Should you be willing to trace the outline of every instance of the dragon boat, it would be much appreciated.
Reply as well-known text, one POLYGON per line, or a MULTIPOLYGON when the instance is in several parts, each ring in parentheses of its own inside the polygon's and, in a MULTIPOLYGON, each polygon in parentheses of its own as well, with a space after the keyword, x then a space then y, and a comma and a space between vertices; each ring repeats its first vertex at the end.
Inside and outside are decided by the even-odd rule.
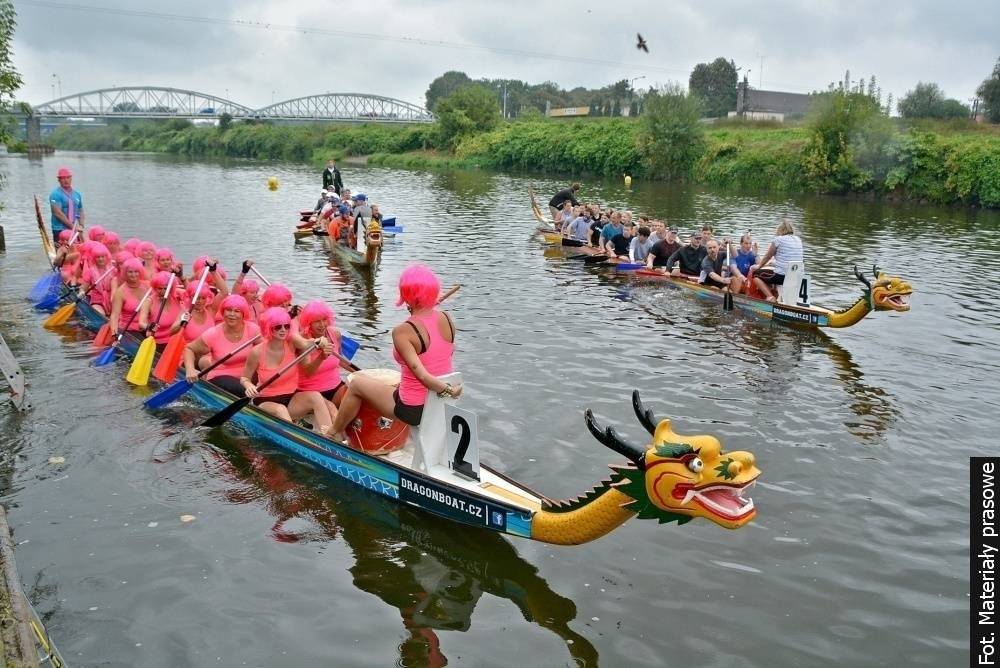
POLYGON ((758 296, 728 293, 721 289, 699 283, 686 277, 675 277, 659 271, 642 269, 631 273, 634 281, 651 281, 663 283, 693 292, 700 297, 708 298, 723 303, 727 294, 731 294, 733 306, 757 316, 795 326, 842 328, 855 325, 872 311, 887 311, 904 312, 909 310, 908 298, 913 293, 910 284, 898 277, 885 274, 877 266, 873 267, 873 276, 870 280, 854 266, 854 275, 864 286, 863 292, 856 302, 846 309, 834 310, 815 305, 800 303, 770 302, 758 296))
MULTIPOLYGON (((854 325, 874 311, 906 312, 910 309, 909 299, 912 294, 912 285, 900 277, 888 275, 873 265, 871 280, 854 266, 854 275, 864 286, 861 296, 849 307, 839 310, 811 304, 808 279, 801 262, 790 263, 784 286, 779 286, 777 301, 768 302, 750 282, 750 294, 736 294, 711 286, 699 283, 688 277, 671 275, 660 271, 643 269, 628 272, 634 281, 663 283, 692 292, 699 296, 725 304, 727 296, 731 296, 733 307, 753 315, 796 327, 817 328, 842 328, 854 325)), ((536 229, 544 243, 573 248, 583 254, 598 255, 600 251, 581 242, 563 237, 552 228, 548 217, 543 213, 531 190, 530 198, 533 215, 540 224, 536 229)))
MULTIPOLYGON (((382 496, 462 524, 552 544, 575 545, 598 539, 632 517, 682 524, 700 517, 733 530, 753 520, 757 510, 747 493, 761 474, 750 451, 724 452, 718 439, 709 435, 684 436, 674 432, 670 419, 656 421, 635 391, 632 398, 634 412, 651 437, 644 448, 621 439, 612 427, 602 428, 588 409, 584 423, 597 440, 628 460, 625 464, 611 466, 611 476, 578 498, 566 501, 554 501, 479 462, 475 415, 430 393, 420 428, 409 428, 366 407, 346 430, 353 447, 340 444, 301 425, 276 418, 251 405, 236 413, 231 420, 252 436, 268 440, 289 453, 382 496)), ((186 394, 210 410, 221 410, 239 398, 201 379, 186 394)), ((107 320, 83 300, 76 307, 78 322, 95 333, 107 320)), ((133 356, 141 341, 128 333, 122 340, 122 350, 133 356)), ((462 381, 457 372, 441 378, 454 384, 462 381)))
POLYGON ((361 252, 330 239, 328 235, 324 239, 327 249, 330 254, 346 261, 356 268, 363 270, 371 270, 377 265, 380 255, 383 239, 382 225, 376 221, 371 221, 366 224, 364 237, 365 243, 365 252, 361 252))

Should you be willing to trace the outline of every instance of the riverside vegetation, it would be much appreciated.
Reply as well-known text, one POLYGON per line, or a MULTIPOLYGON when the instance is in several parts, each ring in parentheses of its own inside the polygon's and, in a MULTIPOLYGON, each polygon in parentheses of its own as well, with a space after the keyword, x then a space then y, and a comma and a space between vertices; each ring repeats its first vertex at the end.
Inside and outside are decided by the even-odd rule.
MULTIPOLYGON (((472 113, 459 102, 438 109, 438 122, 426 125, 351 124, 287 125, 223 120, 219 127, 195 126, 180 120, 109 125, 97 128, 58 128, 50 140, 58 149, 163 152, 189 156, 292 160, 322 164, 327 157, 366 156, 369 164, 407 168, 476 168, 619 177, 625 174, 651 179, 681 179, 718 186, 762 191, 848 193, 1000 208, 1000 126, 960 121, 906 121, 887 117, 876 102, 862 93, 838 91, 821 94, 811 116, 797 124, 729 121, 706 124, 698 121, 698 99, 670 86, 647 96, 640 118, 547 119, 536 113, 514 121, 503 121, 497 113, 472 113)), ((466 106, 481 103, 467 95, 466 106)))

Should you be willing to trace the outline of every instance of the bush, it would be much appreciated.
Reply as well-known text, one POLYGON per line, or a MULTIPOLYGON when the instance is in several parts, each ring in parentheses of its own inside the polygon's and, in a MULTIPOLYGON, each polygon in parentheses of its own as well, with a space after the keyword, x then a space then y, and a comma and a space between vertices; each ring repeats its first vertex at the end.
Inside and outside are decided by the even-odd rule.
POLYGON ((434 110, 438 119, 437 123, 442 143, 452 148, 464 137, 475 133, 491 130, 501 122, 500 109, 493 91, 480 85, 462 87, 438 101, 434 110))
POLYGON ((871 131, 871 137, 883 135, 876 127, 880 123, 876 120, 881 114, 881 107, 878 99, 857 91, 834 90, 817 96, 809 123, 811 134, 803 155, 803 163, 806 177, 812 189, 822 192, 842 193, 852 189, 861 190, 868 186, 872 180, 865 169, 857 167, 853 160, 853 152, 857 150, 858 140, 871 131))
POLYGON ((648 175, 654 178, 673 178, 687 176, 695 163, 705 151, 704 129, 699 121, 702 107, 699 98, 686 94, 678 84, 669 84, 658 90, 651 90, 645 99, 640 131, 637 139, 639 151, 648 175))

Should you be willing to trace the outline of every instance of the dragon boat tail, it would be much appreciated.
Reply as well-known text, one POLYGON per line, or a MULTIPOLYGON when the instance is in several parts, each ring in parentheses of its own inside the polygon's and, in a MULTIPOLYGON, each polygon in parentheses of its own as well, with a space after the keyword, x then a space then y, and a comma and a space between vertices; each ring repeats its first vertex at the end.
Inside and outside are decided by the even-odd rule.
MULTIPOLYGON (((725 528, 737 528, 752 520, 757 510, 747 493, 760 473, 750 452, 725 452, 717 438, 707 435, 683 436, 674 432, 670 420, 655 421, 635 391, 632 404, 636 415, 652 438, 643 448, 621 439, 612 428, 601 429, 590 410, 586 411, 586 426, 599 441, 627 459, 627 464, 611 466, 611 476, 580 497, 569 501, 554 501, 479 462, 475 415, 431 394, 428 398, 421 426, 410 430, 409 438, 399 447, 376 455, 337 443, 301 425, 278 419, 251 405, 237 413, 232 420, 252 436, 266 439, 297 457, 381 495, 462 524, 553 544, 576 545, 602 537, 631 517, 683 524, 699 516, 725 528)), ((187 395, 211 410, 218 410, 238 399, 215 385, 199 380, 187 395)), ((393 421, 364 410, 348 433, 375 432, 397 428, 393 421)), ((76 310, 80 324, 96 332, 107 319, 83 301, 76 310)), ((129 333, 123 340, 123 349, 133 356, 141 341, 129 333)), ((460 373, 445 377, 452 382, 460 382, 460 373)))

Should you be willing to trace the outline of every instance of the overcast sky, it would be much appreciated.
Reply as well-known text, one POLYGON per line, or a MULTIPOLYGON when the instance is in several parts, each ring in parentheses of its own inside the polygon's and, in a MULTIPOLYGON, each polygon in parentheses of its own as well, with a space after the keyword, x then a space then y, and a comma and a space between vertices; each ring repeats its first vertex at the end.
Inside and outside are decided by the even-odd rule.
POLYGON ((182 88, 227 98, 254 108, 285 99, 327 92, 374 93, 422 104, 429 81, 447 70, 458 69, 472 77, 513 78, 535 83, 550 79, 563 87, 599 87, 623 78, 645 77, 634 82, 637 88, 673 80, 686 84, 693 65, 723 56, 750 70, 750 83, 767 89, 800 92, 822 89, 849 69, 853 79, 875 75, 883 89, 899 97, 921 80, 937 82, 948 96, 967 102, 1000 56, 1000 0, 909 0, 774 0, 740 1, 598 2, 591 0, 513 0, 486 2, 455 0, 241 0, 173 0, 163 3, 117 0, 14 0, 19 20, 14 42, 14 62, 26 83, 16 98, 35 104, 63 95, 114 86, 146 85, 182 88), (648 55, 634 48, 637 30, 648 40, 648 55))

